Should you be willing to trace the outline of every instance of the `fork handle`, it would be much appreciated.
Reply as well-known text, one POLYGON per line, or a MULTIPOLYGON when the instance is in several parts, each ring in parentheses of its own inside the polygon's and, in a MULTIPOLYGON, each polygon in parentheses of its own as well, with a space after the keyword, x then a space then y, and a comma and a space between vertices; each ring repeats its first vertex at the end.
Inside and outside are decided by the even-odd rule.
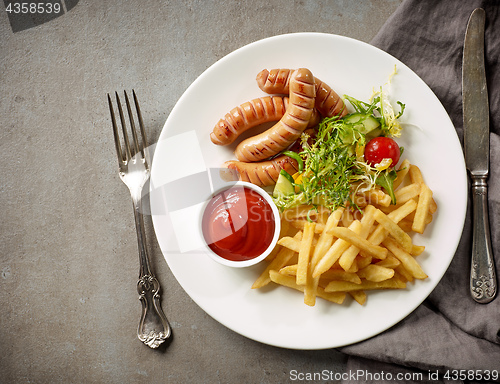
POLYGON ((140 271, 137 289, 142 306, 142 312, 137 333, 139 339, 151 348, 156 348, 169 338, 171 333, 170 327, 160 304, 160 284, 152 272, 146 246, 146 240, 143 216, 141 212, 141 199, 133 197, 134 213, 138 242, 140 265, 140 271))

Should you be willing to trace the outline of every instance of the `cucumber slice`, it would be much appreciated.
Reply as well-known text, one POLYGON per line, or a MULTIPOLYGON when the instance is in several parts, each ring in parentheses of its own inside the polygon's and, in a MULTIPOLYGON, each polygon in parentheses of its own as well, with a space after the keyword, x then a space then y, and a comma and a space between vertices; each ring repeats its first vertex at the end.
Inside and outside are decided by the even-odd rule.
POLYGON ((290 196, 295 193, 295 189, 293 183, 293 177, 283 170, 281 170, 276 183, 273 193, 273 197, 277 198, 284 196, 290 196))
POLYGON ((373 131, 377 129, 380 125, 376 118, 371 115, 367 115, 360 113, 354 113, 345 117, 344 121, 349 124, 352 124, 353 129, 347 129, 343 132, 342 137, 344 144, 352 144, 354 141, 358 132, 366 135, 373 131))

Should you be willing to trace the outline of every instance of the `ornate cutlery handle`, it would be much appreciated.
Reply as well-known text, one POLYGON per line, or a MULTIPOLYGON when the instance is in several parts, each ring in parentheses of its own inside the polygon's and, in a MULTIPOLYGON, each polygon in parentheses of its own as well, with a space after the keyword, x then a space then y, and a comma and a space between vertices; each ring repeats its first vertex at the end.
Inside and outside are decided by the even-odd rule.
POLYGON ((171 330, 167 320, 160 306, 160 297, 159 293, 160 287, 158 280, 153 275, 147 275, 140 278, 137 285, 137 289, 140 296, 140 300, 142 304, 142 314, 138 328, 138 338, 147 345, 152 348, 156 348, 167 339, 170 337, 171 330))
POLYGON ((137 284, 137 288, 142 306, 142 313, 137 332, 139 339, 151 348, 156 348, 171 336, 171 329, 167 319, 160 305, 160 285, 158 281, 151 271, 146 245, 146 241, 143 217, 140 209, 141 203, 140 196, 133 196, 134 214, 138 241, 140 265, 140 276, 137 284))
POLYGON ((494 261, 490 236, 487 196, 487 187, 486 176, 472 176, 473 224, 472 259, 470 282, 470 288, 473 299, 479 303, 487 303, 493 300, 497 291, 497 285, 494 261))

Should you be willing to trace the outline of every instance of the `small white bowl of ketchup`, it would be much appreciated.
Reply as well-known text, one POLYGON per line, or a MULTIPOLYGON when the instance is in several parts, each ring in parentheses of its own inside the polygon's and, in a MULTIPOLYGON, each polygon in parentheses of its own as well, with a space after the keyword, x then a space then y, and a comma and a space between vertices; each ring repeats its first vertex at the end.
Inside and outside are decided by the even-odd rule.
POLYGON ((281 225, 279 212, 270 195, 263 189, 253 184, 241 181, 229 185, 215 192, 206 205, 203 213, 201 227, 203 236, 208 247, 210 257, 221 264, 233 267, 245 267, 254 265, 265 259, 275 247, 279 237, 281 225))

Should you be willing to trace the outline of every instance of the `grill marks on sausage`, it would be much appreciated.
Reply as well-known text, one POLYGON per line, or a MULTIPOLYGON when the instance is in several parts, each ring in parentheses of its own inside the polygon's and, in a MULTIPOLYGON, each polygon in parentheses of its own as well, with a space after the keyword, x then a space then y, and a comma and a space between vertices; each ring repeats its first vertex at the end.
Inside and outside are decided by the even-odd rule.
POLYGON ((289 82, 293 70, 289 69, 274 69, 270 70, 264 69, 256 76, 257 83, 261 89, 265 92, 269 94, 288 94, 289 82))
POLYGON ((236 148, 235 155, 239 161, 253 162, 263 160, 275 155, 285 149, 294 142, 307 127, 311 118, 315 99, 315 89, 314 78, 312 74, 308 69, 300 68, 291 75, 289 87, 290 95, 289 105, 285 113, 279 122, 269 129, 261 134, 249 138, 241 142, 236 148))
MULTIPOLYGON (((315 77, 316 97, 315 104, 316 108, 323 116, 328 117, 338 116, 341 117, 345 116, 347 113, 344 102, 334 90, 328 85, 315 77)), ((270 70, 264 69, 256 77, 257 82, 260 89, 269 94, 288 94, 289 92, 290 79, 294 72, 294 70, 288 69, 272 69, 270 70)))
POLYGON ((286 111, 288 104, 288 98, 281 96, 264 96, 266 97, 257 98, 244 103, 234 108, 229 112, 216 124, 210 137, 214 144, 223 145, 228 145, 235 141, 238 136, 247 130, 269 121, 276 121, 282 118, 286 111))
POLYGON ((283 169, 289 173, 293 174, 298 171, 298 163, 293 159, 284 155, 280 155, 274 159, 252 163, 237 161, 229 161, 225 163, 226 167, 237 172, 239 175, 240 180, 250 182, 259 186, 264 187, 274 185, 278 178, 281 169, 283 169))
POLYGON ((318 110, 322 111, 322 114, 327 117, 339 116, 340 117, 347 115, 347 109, 344 102, 333 89, 324 83, 320 80, 316 78, 315 80, 316 84, 316 92, 317 96, 316 103, 318 110))

